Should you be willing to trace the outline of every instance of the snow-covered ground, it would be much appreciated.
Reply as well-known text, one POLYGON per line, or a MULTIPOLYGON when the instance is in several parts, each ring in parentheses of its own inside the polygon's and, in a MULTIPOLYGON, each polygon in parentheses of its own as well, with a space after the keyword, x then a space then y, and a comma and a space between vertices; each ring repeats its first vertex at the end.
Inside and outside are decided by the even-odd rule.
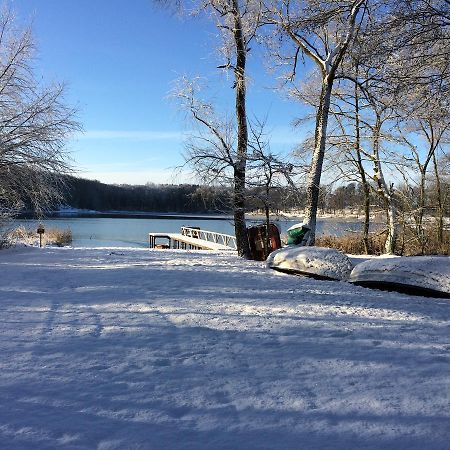
POLYGON ((0 449, 440 449, 450 448, 450 300, 418 297, 366 289, 343 282, 322 281, 277 273, 261 263, 243 261, 232 255, 197 251, 150 251, 143 249, 51 249, 24 248, 0 251, 0 449))

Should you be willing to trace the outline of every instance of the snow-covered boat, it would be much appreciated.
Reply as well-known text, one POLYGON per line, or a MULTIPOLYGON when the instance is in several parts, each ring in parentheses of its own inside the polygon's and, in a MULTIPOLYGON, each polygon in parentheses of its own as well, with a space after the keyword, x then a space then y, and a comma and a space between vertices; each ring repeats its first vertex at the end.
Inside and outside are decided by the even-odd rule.
POLYGON ((318 247, 292 246, 288 246, 271 253, 267 260, 268 267, 279 271, 309 276, 320 279, 337 280, 348 280, 353 267, 352 263, 346 255, 334 249, 318 247))
POLYGON ((376 258, 357 264, 351 273, 349 281, 352 283, 368 287, 381 289, 394 290, 411 294, 420 295, 444 297, 450 297, 450 257, 444 256, 416 256, 413 257, 376 258))

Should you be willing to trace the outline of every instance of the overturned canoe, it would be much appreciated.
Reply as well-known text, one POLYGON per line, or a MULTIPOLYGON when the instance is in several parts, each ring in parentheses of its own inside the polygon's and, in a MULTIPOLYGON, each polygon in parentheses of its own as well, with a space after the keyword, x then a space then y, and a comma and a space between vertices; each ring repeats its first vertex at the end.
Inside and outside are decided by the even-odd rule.
POLYGON ((267 262, 268 267, 279 271, 310 276, 315 278, 333 280, 348 280, 353 267, 352 263, 346 255, 334 249, 318 247, 288 246, 270 253, 267 262))
POLYGON ((393 290, 410 294, 417 295, 444 297, 450 297, 450 257, 444 256, 416 256, 412 257, 375 258, 356 265, 351 273, 349 282, 367 287, 382 289, 393 290))

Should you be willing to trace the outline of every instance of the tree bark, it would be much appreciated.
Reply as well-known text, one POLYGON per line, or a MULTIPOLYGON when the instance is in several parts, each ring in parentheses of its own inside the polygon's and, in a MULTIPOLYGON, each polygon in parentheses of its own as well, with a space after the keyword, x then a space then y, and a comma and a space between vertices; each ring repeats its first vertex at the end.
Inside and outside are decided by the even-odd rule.
POLYGON ((444 227, 444 203, 442 197, 442 189, 440 175, 439 173, 437 159, 435 154, 433 154, 433 163, 434 171, 436 179, 436 191, 438 207, 437 209, 438 213, 438 224, 437 235, 439 244, 442 246, 444 239, 444 235, 443 231, 444 227))
POLYGON ((358 87, 356 82, 354 86, 355 90, 355 146, 358 170, 363 188, 364 196, 364 212, 363 235, 363 241, 365 253, 369 254, 370 247, 369 242, 370 213, 370 189, 365 170, 363 166, 361 154, 360 122, 359 109, 359 102, 358 87))
POLYGON ((265 209, 265 219, 266 224, 265 229, 265 240, 264 247, 265 257, 267 260, 268 254, 269 256, 271 246, 270 231, 269 229, 270 225, 270 210, 268 204, 266 204, 264 209, 265 209))
POLYGON ((243 34, 238 0, 232 0, 234 23, 234 28, 233 33, 236 51, 236 65, 234 70, 235 78, 235 105, 237 124, 238 129, 237 134, 237 159, 235 163, 234 176, 234 198, 233 202, 234 212, 235 230, 238 254, 246 259, 251 257, 245 218, 245 201, 246 171, 248 136, 246 109, 246 81, 245 76, 247 47, 243 34))
POLYGON ((327 133, 327 128, 333 82, 334 77, 326 74, 323 79, 322 84, 319 106, 316 119, 315 134, 315 142, 312 160, 307 183, 307 190, 306 194, 307 198, 305 211, 304 224, 310 228, 307 245, 313 246, 315 242, 316 220, 320 190, 320 182, 324 158, 327 133))
POLYGON ((424 254, 426 242, 426 238, 424 229, 423 224, 423 220, 425 208, 425 195, 426 173, 426 167, 422 166, 419 171, 420 171, 420 180, 419 201, 416 226, 417 237, 421 250, 421 254, 424 254))
POLYGON ((388 187, 381 167, 380 150, 380 140, 381 120, 379 115, 377 114, 376 122, 373 131, 373 146, 374 170, 374 174, 378 188, 378 193, 384 201, 385 203, 387 219, 387 229, 388 233, 385 245, 385 252, 388 254, 394 254, 397 237, 397 212, 393 203, 392 190, 388 187))
POLYGON ((245 217, 245 175, 235 169, 234 174, 234 195, 233 200, 234 222, 238 255, 248 259, 250 258, 250 252, 245 217))
POLYGON ((394 254, 397 237, 397 215, 396 208, 390 202, 387 207, 387 216, 388 234, 385 246, 385 252, 388 254, 394 254))

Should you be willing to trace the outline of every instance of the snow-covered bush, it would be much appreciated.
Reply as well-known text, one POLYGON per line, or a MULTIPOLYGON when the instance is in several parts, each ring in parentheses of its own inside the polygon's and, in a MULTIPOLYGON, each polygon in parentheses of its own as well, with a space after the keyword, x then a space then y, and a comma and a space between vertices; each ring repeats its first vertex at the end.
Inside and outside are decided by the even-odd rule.
MULTIPOLYGON (((20 226, 5 234, 3 239, 5 243, 4 247, 13 246, 19 244, 27 246, 39 246, 39 236, 35 230, 26 229, 25 227, 20 226)), ((43 245, 52 245, 60 247, 72 244, 72 233, 70 229, 63 230, 57 229, 47 229, 43 235, 42 241, 43 245)))

